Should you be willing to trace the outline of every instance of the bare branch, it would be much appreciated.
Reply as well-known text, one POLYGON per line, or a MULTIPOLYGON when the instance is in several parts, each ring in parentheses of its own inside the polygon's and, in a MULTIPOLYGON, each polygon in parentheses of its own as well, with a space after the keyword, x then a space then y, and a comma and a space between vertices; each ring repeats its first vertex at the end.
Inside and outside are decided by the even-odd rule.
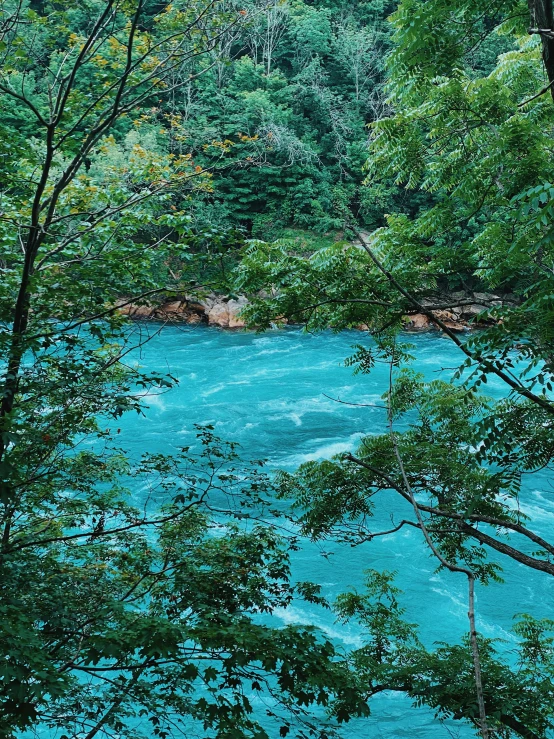
POLYGON ((471 569, 452 563, 445 559, 434 543, 427 529, 406 473, 402 459, 399 451, 393 426, 392 392, 393 386, 393 364, 391 360, 389 374, 388 404, 389 434, 401 474, 405 490, 409 498, 418 522, 427 543, 434 555, 443 566, 450 571, 465 574, 468 581, 469 600, 468 607, 468 616, 470 628, 470 640, 473 659, 476 691, 479 710, 479 725, 483 739, 489 739, 490 734, 488 726, 483 690, 480 658, 475 619, 475 607, 474 603, 475 587, 475 575, 471 569))
POLYGON ((358 240, 374 264, 378 269, 398 291, 405 298, 420 312, 424 314, 448 336, 461 350, 466 356, 482 366, 485 370, 494 374, 504 381, 507 385, 517 393, 539 406, 550 414, 554 414, 554 406, 553 402, 539 396, 527 389, 521 382, 511 377, 504 371, 496 366, 489 360, 470 351, 465 343, 439 318, 429 308, 424 305, 400 284, 394 276, 377 257, 366 241, 356 229, 352 228, 358 240))

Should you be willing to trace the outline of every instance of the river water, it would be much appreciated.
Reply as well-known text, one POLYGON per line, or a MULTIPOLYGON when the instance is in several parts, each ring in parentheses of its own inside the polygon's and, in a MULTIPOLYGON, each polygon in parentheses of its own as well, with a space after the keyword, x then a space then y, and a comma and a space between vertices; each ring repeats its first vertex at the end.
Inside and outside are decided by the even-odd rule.
MULTIPOLYGON (((293 329, 257 334, 245 332, 225 332, 211 327, 166 327, 141 349, 140 364, 149 371, 170 371, 180 383, 165 394, 148 396, 145 417, 128 414, 122 421, 122 442, 132 451, 166 452, 194 441, 194 424, 212 423, 218 436, 240 442, 245 458, 266 458, 272 467, 291 470, 307 460, 328 458, 337 453, 355 449, 360 436, 385 430, 385 412, 378 408, 347 405, 332 399, 361 404, 377 403, 387 387, 387 367, 377 368, 370 376, 355 375, 343 364, 354 344, 364 342, 364 335, 356 332, 309 334, 293 329)), ((322 548, 307 542, 294 557, 293 578, 322 583, 325 596, 332 598, 350 588, 360 586, 365 568, 397 570, 397 584, 404 592, 402 599, 409 621, 419 624, 425 642, 456 642, 467 629, 466 581, 464 576, 438 572, 415 529, 407 528, 388 538, 382 538, 357 549, 327 541, 322 548)), ((477 597, 478 629, 487 637, 501 639, 508 651, 515 643, 511 628, 514 614, 525 612, 552 617, 554 579, 499 557, 504 569, 505 584, 479 588, 477 597)), ((413 708, 407 698, 391 693, 374 699, 371 718, 346 725, 343 735, 349 739, 414 737, 421 739, 474 736, 472 731, 454 722, 440 723, 427 708, 413 708)), ((428 334, 409 337, 415 345, 416 368, 430 378, 446 377, 461 360, 460 352, 448 339, 428 334)), ((282 623, 312 623, 347 647, 361 645, 361 635, 356 625, 338 625, 329 613, 301 602, 275 615, 282 623)), ((522 501, 536 528, 548 537, 554 519, 554 495, 552 483, 542 474, 529 477, 522 501)), ((405 510, 393 494, 383 494, 377 507, 376 523, 390 524, 391 512, 398 521, 405 510)), ((502 394, 501 385, 489 380, 487 393, 502 394)))

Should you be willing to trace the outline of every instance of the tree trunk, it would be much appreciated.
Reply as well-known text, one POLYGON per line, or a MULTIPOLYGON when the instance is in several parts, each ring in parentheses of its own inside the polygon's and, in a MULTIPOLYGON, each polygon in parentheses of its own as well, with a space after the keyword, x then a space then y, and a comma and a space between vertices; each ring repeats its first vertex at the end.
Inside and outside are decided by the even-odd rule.
POLYGON ((541 36, 542 46, 542 56, 545 69, 548 77, 548 81, 551 85, 551 94, 554 101, 554 23, 553 0, 528 0, 530 13, 531 32, 537 33, 541 36))

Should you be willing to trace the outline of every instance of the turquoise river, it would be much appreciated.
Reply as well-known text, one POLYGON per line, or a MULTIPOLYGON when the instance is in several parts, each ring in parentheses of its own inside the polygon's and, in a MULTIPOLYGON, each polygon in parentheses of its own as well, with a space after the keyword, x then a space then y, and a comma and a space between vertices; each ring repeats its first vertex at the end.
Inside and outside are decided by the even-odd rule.
MULTIPOLYGON (((346 405, 330 398, 361 404, 375 403, 386 389, 386 367, 377 370, 369 376, 356 376, 343 364, 354 344, 365 341, 360 332, 309 334, 293 329, 257 334, 245 332, 228 332, 206 327, 165 327, 141 349, 139 361, 147 370, 170 371, 180 383, 165 394, 148 396, 145 416, 127 415, 122 422, 123 443, 129 450, 166 452, 194 441, 194 424, 212 423, 220 437, 239 442, 246 458, 266 458, 271 467, 291 470, 306 460, 321 459, 355 448, 360 436, 385 429, 383 409, 346 405)), ((389 538, 381 538, 357 549, 327 541, 323 547, 307 542, 295 556, 293 574, 296 579, 319 581, 330 599, 348 589, 360 585, 365 568, 396 570, 409 620, 420 624, 426 642, 457 641, 467 628, 466 578, 437 571, 416 530, 408 528, 389 538)), ((514 642, 511 626, 514 614, 525 612, 552 617, 553 579, 504 559, 504 585, 478 589, 478 628, 485 636, 500 639, 507 651, 514 642)), ((343 735, 349 739, 401 738, 434 739, 475 736, 471 730, 454 722, 439 723, 428 709, 413 708, 408 699, 394 693, 374 699, 371 718, 346 725, 343 735)), ((460 351, 447 339, 431 334, 409 337, 415 345, 416 367, 429 378, 446 377, 460 361, 460 351)), ((335 623, 331 615, 301 602, 276 615, 283 623, 311 623, 321 628, 329 637, 348 646, 361 645, 361 635, 354 625, 345 626, 335 623)), ((543 474, 528 478, 522 506, 532 516, 535 527, 548 537, 554 521, 554 490, 551 481, 543 474)), ((375 526, 390 524, 390 515, 402 516, 402 505, 391 495, 383 494, 377 508, 375 526)), ((489 382, 487 392, 501 394, 502 386, 489 382)), ((154 330, 144 324, 140 330, 154 330)))

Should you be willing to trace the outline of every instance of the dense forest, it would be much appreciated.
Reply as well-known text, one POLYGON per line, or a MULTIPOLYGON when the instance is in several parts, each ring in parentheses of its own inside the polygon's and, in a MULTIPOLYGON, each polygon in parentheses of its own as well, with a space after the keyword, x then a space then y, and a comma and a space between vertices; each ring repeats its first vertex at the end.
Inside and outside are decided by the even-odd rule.
MULTIPOLYGON (((377 696, 402 693, 416 712, 424 705, 436 717, 436 730, 454 726, 484 739, 546 739, 554 733, 554 620, 548 618, 554 544, 542 524, 550 499, 554 446, 554 12, 551 0, 176 0, 168 5, 151 0, 0 0, 0 738, 36 736, 69 739, 200 736, 221 739, 362 736, 377 696), (314 333, 357 330, 356 348, 345 363, 368 380, 385 366, 387 385, 379 388, 382 425, 367 428, 356 449, 280 472, 246 458, 233 438, 219 438, 213 425, 197 425, 194 443, 128 453, 120 427, 127 414, 146 414, 153 392, 171 393, 180 380, 171 372, 151 371, 138 360, 164 326, 129 320, 125 307, 178 299, 198 303, 213 294, 244 299, 242 317, 251 331, 277 330, 285 322, 314 333), (412 621, 392 571, 366 566, 365 587, 328 598, 325 581, 296 581, 293 564, 304 542, 338 542, 355 548, 413 529, 433 571, 450 573, 464 583, 465 634, 459 641, 429 644, 412 621), (545 608, 517 616, 506 640, 490 637, 479 626, 479 594, 490 585, 511 589, 510 566, 544 584, 545 608), (460 352, 449 377, 425 378, 405 326, 416 317, 460 352), (355 622, 362 642, 348 646, 309 623, 273 619, 301 600, 332 613, 339 629, 355 622), (385 529, 373 523, 375 507, 392 496, 404 507, 385 529), (539 472, 545 503, 529 507, 525 483, 539 472)), ((418 598, 435 598, 431 584, 418 598)))

